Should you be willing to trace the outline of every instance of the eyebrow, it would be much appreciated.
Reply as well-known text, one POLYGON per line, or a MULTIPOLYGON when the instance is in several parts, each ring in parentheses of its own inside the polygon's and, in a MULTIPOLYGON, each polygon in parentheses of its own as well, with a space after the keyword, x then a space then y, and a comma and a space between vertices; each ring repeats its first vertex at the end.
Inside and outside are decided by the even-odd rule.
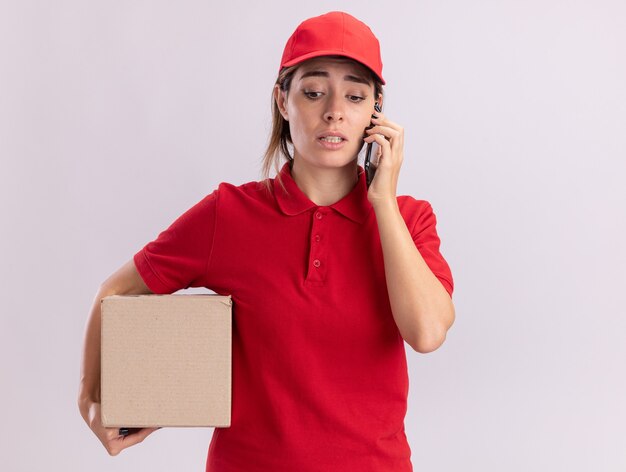
MULTIPOLYGON (((300 78, 300 80, 309 77, 324 77, 329 78, 330 76, 328 72, 321 70, 313 70, 304 73, 300 78)), ((344 80, 363 84, 367 85, 371 85, 370 81, 369 81, 364 78, 360 76, 350 75, 345 75, 344 80)))

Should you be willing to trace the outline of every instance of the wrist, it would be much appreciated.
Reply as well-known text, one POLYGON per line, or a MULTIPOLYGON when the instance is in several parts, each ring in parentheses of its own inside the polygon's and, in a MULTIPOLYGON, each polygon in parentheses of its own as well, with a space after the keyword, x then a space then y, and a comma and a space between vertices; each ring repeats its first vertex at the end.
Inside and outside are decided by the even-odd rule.
POLYGON ((383 212, 396 210, 399 211, 399 208, 397 200, 395 197, 389 197, 387 198, 375 199, 370 202, 376 213, 383 211, 383 212))
POLYGON ((99 395, 96 395, 95 392, 84 391, 80 390, 77 400, 78 406, 83 416, 88 412, 92 404, 101 402, 100 401, 99 395))

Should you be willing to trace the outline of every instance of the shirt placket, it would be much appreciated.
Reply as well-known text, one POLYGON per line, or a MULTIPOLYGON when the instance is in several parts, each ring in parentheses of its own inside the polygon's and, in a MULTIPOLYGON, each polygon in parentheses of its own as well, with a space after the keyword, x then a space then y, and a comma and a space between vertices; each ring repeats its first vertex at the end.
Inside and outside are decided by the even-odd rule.
POLYGON ((311 226, 308 263, 308 268, 306 282, 313 284, 323 284, 326 278, 328 263, 327 255, 328 251, 329 219, 330 215, 329 210, 319 207, 312 212, 312 222, 311 226))

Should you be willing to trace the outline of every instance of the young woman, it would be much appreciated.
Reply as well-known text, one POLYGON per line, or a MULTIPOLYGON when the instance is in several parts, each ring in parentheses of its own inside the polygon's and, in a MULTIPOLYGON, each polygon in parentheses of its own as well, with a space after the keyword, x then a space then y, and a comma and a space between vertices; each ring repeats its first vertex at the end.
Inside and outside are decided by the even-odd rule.
POLYGON ((273 130, 264 163, 265 180, 237 186, 225 183, 193 206, 103 283, 96 296, 86 332, 79 403, 83 417, 111 455, 141 441, 156 429, 143 429, 126 437, 101 425, 99 400, 100 298, 111 294, 172 293, 187 287, 204 287, 233 297, 233 370, 231 427, 215 428, 207 459, 207 470, 215 472, 249 471, 412 471, 409 448, 404 429, 408 384, 404 341, 418 352, 427 353, 440 347, 454 319, 451 270, 440 252, 435 216, 429 202, 395 194, 403 156, 403 128, 373 108, 377 102, 382 107, 384 82, 378 41, 366 25, 344 12, 333 12, 301 22, 285 47, 273 96, 273 130), (365 145, 375 141, 379 146, 377 170, 369 186, 357 156, 365 145), (271 167, 279 171, 274 179, 268 177, 271 167))

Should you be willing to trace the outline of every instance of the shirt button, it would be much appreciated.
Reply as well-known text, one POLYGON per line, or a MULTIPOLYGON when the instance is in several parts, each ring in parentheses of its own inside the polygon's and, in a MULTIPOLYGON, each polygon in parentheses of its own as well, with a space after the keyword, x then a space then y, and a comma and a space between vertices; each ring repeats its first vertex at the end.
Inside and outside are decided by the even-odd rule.
POLYGON ((315 237, 315 241, 317 242, 321 241, 319 240, 321 239, 319 234, 316 234, 315 237))
POLYGON ((318 219, 322 219, 323 215, 322 213, 318 211, 316 214, 316 218, 318 219))
POLYGON ((313 262, 314 266, 317 268, 319 268, 321 264, 321 262, 317 259, 316 258, 313 262))

